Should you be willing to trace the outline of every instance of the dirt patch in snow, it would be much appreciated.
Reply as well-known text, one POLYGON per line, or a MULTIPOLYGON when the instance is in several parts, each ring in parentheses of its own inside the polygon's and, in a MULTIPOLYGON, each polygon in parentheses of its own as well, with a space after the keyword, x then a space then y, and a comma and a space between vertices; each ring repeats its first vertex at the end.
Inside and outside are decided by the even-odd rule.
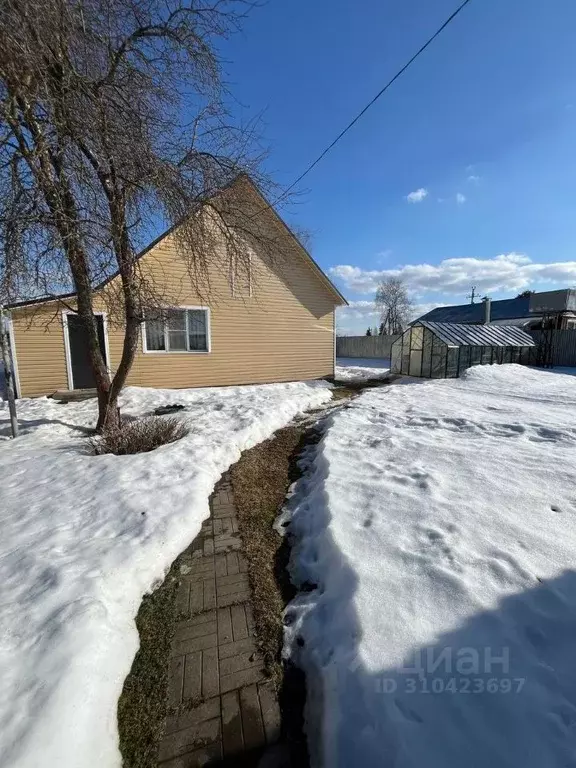
POLYGON ((171 643, 174 632, 176 613, 174 608, 180 570, 180 557, 172 565, 165 579, 156 590, 144 597, 135 620, 140 638, 140 647, 135 657, 129 674, 125 680, 118 706, 119 745, 125 768, 156 768, 158 760, 158 744, 163 732, 166 709, 166 699, 168 663, 171 643))
POLYGON ((282 714, 282 740, 286 742, 290 751, 291 764, 304 767, 309 764, 306 742, 303 732, 303 712, 305 701, 305 686, 303 674, 295 668, 285 670, 281 660, 283 636, 283 612, 286 605, 297 593, 290 581, 287 569, 289 550, 287 540, 278 534, 273 524, 284 501, 289 486, 296 478, 296 460, 308 438, 310 429, 308 424, 290 426, 276 432, 274 437, 245 452, 231 471, 231 476, 240 528, 253 596, 253 610, 259 644, 265 659, 267 670, 277 690, 282 714))
MULTIPOLYGON (((273 524, 284 503, 288 487, 300 477, 297 461, 304 447, 321 438, 315 422, 326 412, 342 406, 368 385, 364 381, 363 385, 349 384, 334 389, 331 404, 311 411, 294 423, 277 431, 273 437, 244 452, 239 460, 230 470, 244 553, 248 563, 258 643, 264 656, 267 670, 278 692, 282 714, 282 740, 289 745, 291 764, 304 768, 309 763, 303 728, 303 713, 305 701, 305 674, 295 667, 286 668, 281 661, 284 608, 296 594, 287 571, 289 543, 274 530, 273 524)), ((124 685, 118 705, 120 747, 124 768, 156 768, 158 743, 162 734, 166 709, 167 667, 175 620, 174 607, 180 563, 180 557, 172 565, 164 581, 155 591, 144 598, 136 618, 136 623, 140 636, 140 647, 124 685)))
POLYGON ((303 434, 306 430, 304 426, 290 426, 276 432, 274 437, 245 452, 231 471, 231 476, 244 550, 248 563, 250 580, 253 591, 253 610, 259 639, 269 673, 278 689, 282 680, 282 673, 279 659, 282 642, 282 611, 295 592, 286 570, 287 554, 284 539, 274 530, 273 525, 286 494, 293 473, 292 458, 300 449, 303 434))
POLYGON ((242 540, 253 596, 253 610, 258 641, 266 663, 267 670, 277 690, 282 714, 282 739, 289 747, 291 764, 304 768, 309 762, 306 740, 303 732, 306 689, 304 672, 293 665, 287 666, 281 659, 283 640, 283 615, 286 605, 295 597, 297 590, 291 582, 288 572, 290 549, 288 538, 280 536, 273 526, 284 503, 288 489, 301 475, 298 461, 305 447, 319 440, 323 434, 318 422, 325 413, 340 407, 366 387, 347 385, 333 390, 333 401, 328 405, 309 412, 300 420, 276 432, 273 437, 245 452, 230 471, 242 540))

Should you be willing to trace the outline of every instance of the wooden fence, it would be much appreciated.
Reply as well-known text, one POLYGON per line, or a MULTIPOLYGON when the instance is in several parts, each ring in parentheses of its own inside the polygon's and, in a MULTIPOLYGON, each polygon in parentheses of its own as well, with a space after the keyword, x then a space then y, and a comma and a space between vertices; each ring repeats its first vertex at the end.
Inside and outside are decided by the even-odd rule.
MULTIPOLYGON (((336 337, 336 357, 365 358, 390 358, 391 344, 398 338, 396 334, 386 336, 358 336, 336 337)), ((570 330, 553 330, 553 352, 552 361, 554 366, 576 367, 576 329, 570 330)), ((530 333, 538 345, 541 335, 541 331, 534 331, 530 333)))
MULTIPOLYGON (((576 329, 569 330, 554 330, 552 333, 552 364, 555 366, 562 366, 571 367, 576 366, 576 329)), ((530 334, 538 345, 542 334, 541 331, 534 331, 530 334)))
POLYGON ((400 335, 387 335, 385 336, 345 336, 336 338, 336 357, 363 358, 389 358, 392 344, 400 335))

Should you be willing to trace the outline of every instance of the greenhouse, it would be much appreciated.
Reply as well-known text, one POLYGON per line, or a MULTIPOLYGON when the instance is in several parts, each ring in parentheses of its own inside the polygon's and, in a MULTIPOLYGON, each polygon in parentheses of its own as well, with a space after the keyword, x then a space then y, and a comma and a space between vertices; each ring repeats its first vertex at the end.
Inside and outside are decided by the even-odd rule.
POLYGON ((531 355, 536 345, 531 336, 519 328, 514 326, 452 324, 424 321, 418 321, 401 335, 393 344, 391 350, 391 372, 418 377, 433 378, 456 378, 467 368, 476 365, 513 363, 527 364, 532 361, 531 355))

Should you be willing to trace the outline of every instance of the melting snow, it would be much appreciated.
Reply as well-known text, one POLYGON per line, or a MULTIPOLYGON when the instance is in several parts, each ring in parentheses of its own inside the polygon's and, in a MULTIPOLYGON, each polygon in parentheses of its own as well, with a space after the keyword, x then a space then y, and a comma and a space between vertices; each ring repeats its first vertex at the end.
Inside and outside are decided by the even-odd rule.
POLYGON ((336 361, 335 376, 335 380, 343 382, 351 382, 366 381, 372 379, 380 379, 386 378, 390 370, 390 359, 358 358, 338 358, 336 361))
POLYGON ((266 438, 302 411, 330 400, 330 386, 321 382, 184 390, 126 389, 122 398, 123 415, 150 414, 157 406, 180 402, 187 407, 177 415, 190 425, 190 434, 180 441, 150 453, 131 456, 89 456, 86 451, 85 428, 95 425, 95 400, 63 405, 49 399, 19 400, 18 410, 23 435, 13 442, 8 440, 9 426, 6 404, 0 405, 0 485, 2 524, 0 548, 0 765, 15 768, 109 768, 120 765, 116 715, 117 701, 139 643, 134 621, 142 597, 195 536, 208 512, 208 497, 217 479, 239 456, 241 451, 266 438))
POLYGON ((309 688, 308 725, 314 764, 333 767, 357 765, 402 768, 563 768, 576 765, 576 666, 573 659, 576 628, 576 385, 572 376, 509 365, 474 367, 460 380, 420 381, 368 391, 332 417, 327 434, 308 459, 310 471, 296 487, 285 514, 298 543, 291 556, 294 580, 319 588, 301 594, 287 609, 286 652, 306 668, 309 688))

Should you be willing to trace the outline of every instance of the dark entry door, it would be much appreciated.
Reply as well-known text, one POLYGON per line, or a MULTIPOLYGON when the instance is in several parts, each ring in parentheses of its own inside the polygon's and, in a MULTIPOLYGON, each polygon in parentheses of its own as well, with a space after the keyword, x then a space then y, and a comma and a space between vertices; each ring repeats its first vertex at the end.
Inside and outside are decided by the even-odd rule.
MULTIPOLYGON (((69 314, 67 318, 73 389, 87 389, 95 387, 95 381, 91 367, 88 352, 88 340, 86 330, 77 315, 69 314)), ((100 348, 106 364, 109 364, 106 359, 103 317, 97 314, 96 319, 100 348)))

